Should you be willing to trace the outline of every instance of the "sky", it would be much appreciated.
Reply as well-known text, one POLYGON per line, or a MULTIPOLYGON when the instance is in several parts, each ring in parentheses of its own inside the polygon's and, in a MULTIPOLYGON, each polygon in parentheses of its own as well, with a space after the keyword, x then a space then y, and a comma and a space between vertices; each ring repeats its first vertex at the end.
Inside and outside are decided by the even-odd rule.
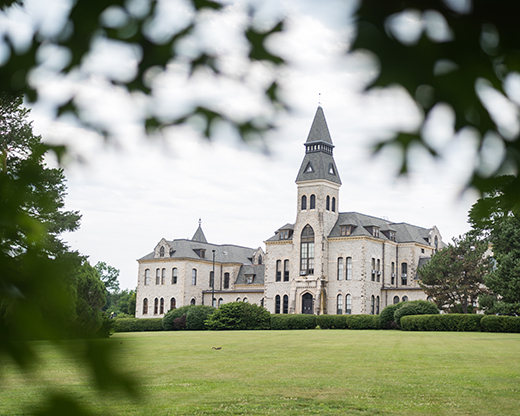
MULTIPOLYGON (((106 83, 95 76, 81 86, 80 97, 86 116, 115 127, 115 138, 107 141, 67 117, 56 120, 43 104, 34 107, 31 114, 34 130, 47 142, 69 144, 70 159, 65 165, 68 190, 65 209, 81 211, 82 217, 80 230, 63 236, 71 247, 88 256, 92 265, 101 260, 120 270, 120 288, 135 289, 137 280, 137 260, 152 251, 161 238, 171 239, 192 238, 200 222, 209 243, 265 248, 264 242, 281 226, 295 221, 297 204, 295 179, 304 155, 305 142, 318 105, 322 105, 335 148, 334 156, 342 182, 338 204, 340 212, 353 211, 428 228, 434 225, 438 227, 445 243, 469 230, 467 212, 478 196, 473 190, 463 190, 475 162, 476 142, 469 134, 453 134, 450 109, 439 107, 427 128, 428 141, 442 156, 438 161, 417 148, 412 153, 409 176, 398 178, 398 151, 389 148, 374 158, 370 149, 376 142, 390 137, 397 129, 414 130, 423 116, 408 95, 397 87, 365 93, 362 88, 377 73, 373 59, 366 55, 345 53, 353 34, 349 8, 343 8, 338 1, 317 2, 309 1, 264 2, 256 17, 268 24, 271 17, 287 16, 286 32, 273 39, 269 46, 287 60, 289 66, 275 73, 281 81, 283 96, 293 111, 273 115, 277 128, 266 136, 264 142, 246 145, 225 125, 220 126, 211 142, 201 137, 196 124, 167 130, 162 137, 146 137, 135 121, 139 99, 130 99, 118 91, 107 91, 106 83)), ((272 78, 273 68, 247 66, 234 55, 242 46, 234 37, 245 17, 243 2, 229 2, 227 14, 218 23, 208 18, 209 33, 200 33, 201 42, 219 46, 219 53, 229 54, 227 70, 243 73, 247 85, 216 81, 209 74, 199 74, 188 81, 181 69, 175 68, 159 82, 155 103, 158 112, 176 114, 197 98, 207 99, 223 111, 246 115, 269 110, 258 89, 272 78)), ((46 82, 54 88, 41 89, 43 98, 58 100, 61 89, 51 82, 46 82)), ((94 56, 88 65, 93 69, 99 64, 94 56)), ((174 2, 172 10, 182 10, 179 2, 174 2)))

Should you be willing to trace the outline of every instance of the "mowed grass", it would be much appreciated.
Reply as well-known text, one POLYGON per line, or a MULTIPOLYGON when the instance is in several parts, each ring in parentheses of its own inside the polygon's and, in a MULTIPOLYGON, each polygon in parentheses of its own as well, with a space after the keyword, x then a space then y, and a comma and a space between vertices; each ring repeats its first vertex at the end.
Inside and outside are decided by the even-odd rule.
POLYGON ((97 411, 106 414, 143 415, 355 415, 520 415, 520 334, 405 332, 393 331, 310 330, 305 331, 169 332, 115 334, 108 342, 114 343, 121 369, 139 376, 141 393, 147 399, 135 403, 122 395, 101 395, 90 385, 89 378, 65 355, 60 354, 49 344, 41 342, 36 345, 47 360, 34 370, 41 375, 36 382, 28 382, 10 365, 3 365, 0 396, 0 414, 22 414, 22 406, 32 405, 49 392, 49 386, 65 386, 97 411), (223 347, 217 351, 211 347, 223 347))

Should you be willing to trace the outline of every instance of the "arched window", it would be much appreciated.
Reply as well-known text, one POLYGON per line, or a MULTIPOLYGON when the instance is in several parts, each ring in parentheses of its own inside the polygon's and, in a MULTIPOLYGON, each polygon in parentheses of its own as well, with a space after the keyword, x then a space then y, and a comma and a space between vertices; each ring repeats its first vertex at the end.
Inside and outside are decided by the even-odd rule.
POLYGON ((331 209, 334 213, 336 210, 336 199, 334 196, 332 199, 332 204, 331 209))
POLYGON ((391 262, 391 285, 394 285, 395 283, 395 263, 393 262, 391 262))
POLYGON ((210 271, 209 278, 209 287, 212 288, 214 284, 214 272, 212 271, 210 271))
POLYGON ((197 269, 193 268, 195 269, 192 269, 192 276, 191 283, 192 285, 196 285, 197 275, 197 269))
POLYGON ((248 303, 248 299, 246 296, 243 300, 244 303, 248 303))
POLYGON ((262 298, 260 304, 263 308, 265 303, 265 298, 262 298))
POLYGON ((218 307, 220 307, 223 303, 223 298, 219 298, 218 303, 218 307))
POLYGON ((289 260, 284 260, 284 282, 288 282, 289 280, 289 260))
POLYGON ((374 315, 375 299, 375 298, 372 294, 371 298, 370 309, 370 314, 373 315, 374 315))
POLYGON ((377 278, 377 282, 380 282, 381 273, 380 269, 381 265, 381 263, 380 259, 377 259, 377 264, 376 269, 377 273, 376 274, 377 278))
POLYGON ((190 302, 191 305, 195 305, 196 303, 196 302, 195 298, 192 298, 190 302))
POLYGON ((172 278, 171 283, 173 284, 177 284, 177 268, 172 268, 172 278))
POLYGON ((164 314, 164 298, 161 298, 160 301, 160 309, 159 314, 162 314, 160 315, 164 314))
POLYGON ((437 252, 438 248, 438 236, 435 236, 434 241, 435 252, 437 252))
POLYGON ((281 273, 282 275, 281 266, 281 260, 277 260, 276 263, 276 282, 280 282, 281 280, 281 273))
POLYGON ((155 284, 158 285, 160 284, 160 270, 158 267, 156 270, 156 279, 155 284))
POLYGON ((236 302, 240 302, 241 300, 240 296, 239 298, 238 296, 236 299, 236 302))
POLYGON ((157 315, 158 314, 158 310, 159 302, 158 298, 155 298, 154 301, 154 315, 157 315))
POLYGON ((401 266, 401 280, 402 278, 401 284, 402 286, 406 286, 407 284, 407 263, 402 263, 401 266))
POLYGON ((380 311, 380 300, 379 296, 376 297, 375 314, 378 315, 379 315, 380 311))
POLYGON ((288 314, 288 307, 289 299, 288 295, 284 295, 283 298, 283 308, 282 313, 284 314, 288 314))
POLYGON ((303 230, 301 236, 301 249, 300 253, 301 257, 300 268, 302 275, 314 275, 314 231, 310 225, 306 225, 303 230))
POLYGON ((346 302, 345 313, 347 314, 351 314, 352 312, 352 299, 350 294, 347 294, 346 297, 346 302))
POLYGON ((427 301, 432 302, 434 301, 432 300, 434 300, 432 296, 428 296, 427 299, 427 301))
POLYGON ((212 300, 212 307, 216 307, 217 305, 217 300, 218 299, 214 298, 212 300))
POLYGON ((258 265, 262 265, 262 257, 260 254, 258 257, 258 265))
POLYGON ((165 249, 163 245, 161 248, 160 246, 160 257, 164 257, 165 251, 165 249))
POLYGON ((352 278, 352 259, 351 257, 347 257, 346 260, 346 280, 351 280, 352 278))
POLYGON ((143 309, 142 313, 143 315, 147 315, 148 313, 148 300, 149 299, 145 298, 143 300, 143 309))
POLYGON ((326 200, 326 210, 330 210, 330 196, 327 195, 326 200))
POLYGON ((164 267, 161 272, 161 285, 164 285, 165 284, 166 270, 164 267))
POLYGON ((150 283, 150 269, 146 269, 145 272, 145 278, 144 283, 145 285, 149 285, 150 283))
POLYGON ((175 298, 172 297, 170 301, 170 310, 176 309, 176 302, 175 298))
POLYGON ((337 280, 343 280, 344 267, 343 258, 341 257, 339 257, 337 261, 337 280))
POLYGON ((229 288, 230 280, 230 276, 229 272, 225 272, 227 273, 224 273, 224 289, 228 289, 229 288))
POLYGON ((404 296, 403 296, 402 300, 403 302, 407 302, 408 301, 408 297, 406 295, 404 296))
POLYGON ((310 196, 310 209, 315 209, 316 198, 314 194, 310 196))
POLYGON ((343 295, 341 294, 340 293, 337 297, 337 314, 341 315, 342 313, 343 315, 343 295))
POLYGON ((301 199, 301 210, 306 210, 307 208, 307 199, 306 195, 303 195, 301 199))
POLYGON ((399 296, 394 296, 393 301, 393 303, 394 305, 399 303, 400 299, 399 301, 399 296))
POLYGON ((276 295, 275 298, 275 314, 280 314, 280 295, 276 295))

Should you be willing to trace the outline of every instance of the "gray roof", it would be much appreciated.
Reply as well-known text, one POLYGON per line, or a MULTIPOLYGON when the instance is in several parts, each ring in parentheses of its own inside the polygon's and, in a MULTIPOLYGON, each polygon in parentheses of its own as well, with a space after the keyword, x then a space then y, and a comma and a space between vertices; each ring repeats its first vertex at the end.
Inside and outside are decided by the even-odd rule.
POLYGON ((292 239, 292 232, 291 234, 290 232, 291 236, 287 239, 282 240, 280 237, 281 236, 280 231, 283 230, 294 230, 294 224, 286 223, 288 224, 286 224, 278 229, 275 233, 276 234, 267 240, 268 241, 291 241, 292 239))
POLYGON ((430 261, 430 257, 420 257, 419 260, 418 264, 417 269, 419 269, 425 265, 430 261))
POLYGON ((333 145, 322 108, 318 107, 317 111, 306 142, 306 154, 300 167, 296 182, 308 181, 310 180, 325 179, 338 184, 341 184, 338 170, 333 157, 333 145))
POLYGON ((193 241, 204 242, 202 243, 207 243, 206 237, 205 236, 203 232, 200 223, 192 239, 193 241))
POLYGON ((263 285, 264 283, 264 277, 265 265, 244 265, 240 268, 235 284, 240 285, 247 284, 246 275, 253 275, 253 280, 252 284, 256 284, 263 285))

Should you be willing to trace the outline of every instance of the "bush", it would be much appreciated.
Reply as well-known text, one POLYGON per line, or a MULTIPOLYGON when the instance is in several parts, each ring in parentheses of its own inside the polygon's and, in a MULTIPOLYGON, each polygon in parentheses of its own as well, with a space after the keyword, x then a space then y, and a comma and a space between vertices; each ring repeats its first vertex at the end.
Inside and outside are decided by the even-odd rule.
POLYGON ((347 327, 346 322, 345 315, 319 315, 316 319, 316 323, 322 329, 346 329, 347 327))
POLYGON ((290 314, 292 315, 284 314, 271 315, 271 329, 276 330, 308 329, 312 329, 316 328, 317 323, 317 319, 316 315, 308 314, 290 314))
MULTIPOLYGON (((205 322, 210 315, 214 313, 215 309, 214 307, 205 305, 191 305, 187 312, 185 316, 185 326, 187 330, 202 330, 206 329, 205 322)), ((179 320, 183 317, 176 319, 180 319, 179 320)), ((174 324, 175 327, 175 321, 174 324)))
POLYGON ((347 315, 345 319, 346 319, 346 324, 348 329, 380 329, 380 320, 378 315, 347 315))
POLYGON ((481 322, 482 330, 486 332, 493 332, 516 333, 520 333, 520 317, 504 316, 487 315, 482 318, 481 322))
POLYGON ((175 318, 173 321, 173 329, 176 330, 182 330, 186 329, 186 313, 179 318, 175 318))
POLYGON ((416 300, 418 301, 401 302, 404 304, 394 312, 394 319, 396 323, 400 326, 400 320, 403 316, 412 315, 424 315, 439 314, 439 311, 437 307, 434 303, 428 301, 416 300))
POLYGON ((99 338, 107 338, 111 336, 114 332, 114 320, 109 318, 108 314, 104 313, 102 315, 102 324, 98 331, 97 330, 96 337, 99 338))
POLYGON ((468 331, 476 332, 481 331, 481 323, 482 315, 470 314, 435 314, 433 315, 415 315, 403 316, 401 319, 401 325, 403 330, 414 331, 468 331))
POLYGON ((206 327, 211 330, 247 330, 270 329, 270 313, 264 308, 255 304, 243 302, 232 302, 221 305, 205 322, 206 327))
POLYGON ((162 319, 160 318, 139 319, 135 318, 116 319, 114 323, 114 328, 115 332, 130 332, 153 331, 163 331, 162 319))
POLYGON ((396 304, 391 304, 384 308, 379 316, 380 322, 380 329, 399 329, 399 327, 395 321, 394 316, 395 311, 402 307, 406 302, 400 302, 396 304))
POLYGON ((180 329, 175 327, 174 322, 175 319, 180 318, 184 315, 187 315, 188 310, 192 307, 197 305, 187 305, 176 309, 173 309, 167 312, 162 319, 162 323, 164 330, 173 330, 180 329))

